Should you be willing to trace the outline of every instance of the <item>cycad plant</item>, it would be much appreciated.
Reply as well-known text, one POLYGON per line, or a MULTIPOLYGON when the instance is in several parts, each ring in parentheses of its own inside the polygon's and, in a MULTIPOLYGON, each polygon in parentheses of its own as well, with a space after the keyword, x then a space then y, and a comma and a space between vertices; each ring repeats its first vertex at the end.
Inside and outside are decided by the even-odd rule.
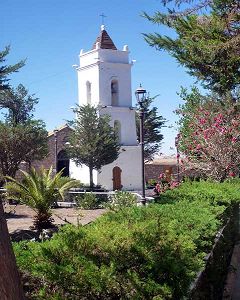
POLYGON ((20 181, 8 176, 6 177, 7 181, 6 187, 8 194, 8 198, 13 199, 19 200, 31 208, 36 212, 34 219, 34 228, 38 230, 49 228, 53 226, 53 220, 51 211, 51 207, 56 201, 60 199, 64 199, 64 193, 68 190, 73 187, 79 186, 79 181, 72 179, 68 177, 62 177, 62 171, 61 171, 54 175, 52 168, 48 169, 41 168, 37 173, 36 169, 32 168, 29 173, 21 170, 24 178, 20 181))

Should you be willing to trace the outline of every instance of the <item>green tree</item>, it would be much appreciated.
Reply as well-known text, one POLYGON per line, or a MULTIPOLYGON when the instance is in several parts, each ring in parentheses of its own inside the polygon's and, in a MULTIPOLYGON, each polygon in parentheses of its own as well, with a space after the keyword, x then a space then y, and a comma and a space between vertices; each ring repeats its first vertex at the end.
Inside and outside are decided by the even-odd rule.
MULTIPOLYGON (((3 196, 1 193, 0 198, 0 254, 0 272, 1 276, 0 285, 0 294, 2 300, 23 300, 24 298, 23 292, 18 272, 14 255, 8 231, 6 220, 4 216, 4 212, 2 202, 3 196)), ((6 46, 6 50, 0 52, 0 93, 9 87, 7 76, 13 72, 15 72, 24 65, 24 62, 21 62, 13 66, 8 65, 2 65, 5 61, 5 57, 9 52, 10 48, 6 46)))
POLYGON ((25 62, 23 60, 16 64, 12 65, 4 65, 4 64, 6 60, 6 56, 9 54, 10 50, 10 46, 8 46, 2 51, 0 51, 0 93, 3 89, 4 90, 9 88, 9 81, 8 77, 11 73, 16 72, 23 66, 24 66, 25 62))
MULTIPOLYGON (((240 29, 239 25, 240 11, 240 7, 239 0, 212 0, 210 1, 197 1, 196 6, 192 5, 186 9, 178 11, 174 9, 168 9, 168 13, 156 12, 152 17, 145 13, 144 16, 150 21, 157 24, 167 26, 175 32, 174 37, 166 36, 158 33, 150 34, 144 34, 145 39, 151 46, 155 47, 159 50, 167 50, 182 65, 187 67, 189 74, 195 76, 204 83, 204 86, 207 87, 221 95, 226 94, 231 92, 233 97, 235 90, 239 87, 240 79, 240 58, 239 54, 240 42, 240 29), (204 7, 207 9, 207 13, 202 13, 204 7)), ((173 1, 163 0, 163 4, 166 5, 174 1, 178 8, 183 4, 195 2, 194 1, 182 0, 173 1)))
POLYGON ((15 124, 24 123, 29 120, 33 118, 33 115, 34 107, 38 102, 38 98, 35 97, 35 95, 29 95, 28 90, 21 84, 20 84, 14 89, 15 88, 10 88, 5 90, 0 93, 0 108, 4 108, 7 109, 7 113, 5 116, 6 120, 10 123, 15 124))
POLYGON ((70 145, 67 149, 69 156, 78 166, 83 164, 89 167, 90 181, 90 187, 93 188, 93 170, 100 170, 102 166, 110 163, 117 159, 120 147, 118 143, 118 138, 113 128, 109 125, 110 117, 107 115, 100 115, 99 111, 97 108, 90 105, 85 105, 79 106, 73 111, 76 113, 76 120, 69 122, 73 129, 74 129, 69 139, 70 145))
MULTIPOLYGON (((162 116, 158 115, 157 107, 152 106, 153 101, 154 101, 157 96, 153 97, 154 98, 148 97, 146 98, 143 104, 144 110, 144 156, 146 161, 151 161, 154 157, 154 155, 158 154, 161 147, 161 141, 163 140, 163 136, 161 133, 161 129, 164 125, 166 121, 162 116)), ((140 121, 139 116, 140 115, 136 114, 136 118, 137 132, 138 140, 140 140, 140 121)), ((139 109, 141 105, 137 104, 137 108, 139 109)))
POLYGON ((24 177, 22 181, 19 181, 11 177, 7 176, 8 183, 4 186, 7 188, 8 196, 11 199, 21 200, 21 202, 32 208, 36 212, 36 216, 34 218, 34 227, 39 230, 51 227, 53 219, 52 218, 51 208, 54 203, 60 199, 64 199, 64 195, 66 191, 73 187, 79 186, 79 182, 77 180, 66 177, 62 177, 62 170, 53 176, 52 167, 48 170, 42 169, 38 172, 33 168, 31 169, 29 173, 22 171, 24 177))
POLYGON ((6 176, 6 175, 14 177, 18 169, 21 162, 24 161, 30 165, 32 161, 43 158, 48 153, 47 138, 48 134, 46 130, 44 122, 40 120, 35 120, 33 115, 34 107, 38 100, 34 95, 29 95, 27 90, 21 83, 16 89, 11 88, 4 90, 0 93, 0 108, 7 110, 5 114, 5 120, 0 122, 0 172, 2 176, 6 176))
POLYGON ((0 122, 0 172, 2 176, 6 176, 6 175, 14 177, 18 169, 21 162, 24 161, 30 164, 33 160, 42 158, 46 155, 47 151, 47 132, 45 128, 45 124, 40 121, 33 121, 23 124, 10 125, 4 122, 0 122))

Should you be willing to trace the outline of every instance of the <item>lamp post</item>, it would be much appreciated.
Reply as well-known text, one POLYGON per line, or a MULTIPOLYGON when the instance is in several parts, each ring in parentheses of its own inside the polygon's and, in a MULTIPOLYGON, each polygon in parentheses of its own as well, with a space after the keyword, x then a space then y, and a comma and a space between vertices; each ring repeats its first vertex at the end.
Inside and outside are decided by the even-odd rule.
POLYGON ((180 135, 179 132, 175 138, 175 145, 177 153, 177 180, 179 184, 180 180, 180 175, 179 160, 180 155, 179 153, 179 149, 178 145, 179 147, 179 141, 180 135))
POLYGON ((55 154, 54 152, 55 158, 55 173, 57 173, 57 156, 58 146, 58 142, 57 137, 58 129, 54 129, 53 133, 54 132, 55 149, 55 154))
POLYGON ((146 90, 140 85, 135 92, 136 97, 138 104, 139 102, 140 108, 139 114, 140 120, 140 137, 141 153, 141 157, 142 175, 142 197, 141 201, 142 205, 146 205, 145 188, 145 174, 144 155, 144 108, 143 104, 145 99, 146 99, 146 90))

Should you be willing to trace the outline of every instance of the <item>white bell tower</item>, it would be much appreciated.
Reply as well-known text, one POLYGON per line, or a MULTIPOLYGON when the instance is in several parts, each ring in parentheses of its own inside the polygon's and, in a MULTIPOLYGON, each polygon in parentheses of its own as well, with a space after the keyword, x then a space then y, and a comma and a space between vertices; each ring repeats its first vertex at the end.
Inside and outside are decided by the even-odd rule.
POLYGON ((95 42, 91 50, 87 52, 81 50, 80 55, 80 65, 77 69, 78 73, 78 85, 79 105, 88 104, 100 107, 100 114, 108 114, 111 118, 110 125, 117 130, 121 147, 120 154, 117 160, 110 164, 102 167, 101 171, 97 173, 97 183, 110 190, 119 189, 127 189, 132 190, 141 188, 141 151, 137 141, 135 117, 135 111, 132 105, 131 78, 131 69, 132 65, 129 61, 129 53, 128 46, 124 45, 123 50, 118 50, 102 24, 100 33, 95 42))

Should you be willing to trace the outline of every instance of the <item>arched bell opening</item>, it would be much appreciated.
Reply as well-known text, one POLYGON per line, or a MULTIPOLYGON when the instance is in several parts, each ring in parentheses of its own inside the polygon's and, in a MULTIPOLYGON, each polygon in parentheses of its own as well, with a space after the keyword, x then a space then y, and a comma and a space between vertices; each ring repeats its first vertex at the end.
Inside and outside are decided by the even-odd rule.
POLYGON ((114 106, 118 106, 119 104, 119 92, 118 81, 114 79, 114 80, 111 81, 111 105, 114 106))

